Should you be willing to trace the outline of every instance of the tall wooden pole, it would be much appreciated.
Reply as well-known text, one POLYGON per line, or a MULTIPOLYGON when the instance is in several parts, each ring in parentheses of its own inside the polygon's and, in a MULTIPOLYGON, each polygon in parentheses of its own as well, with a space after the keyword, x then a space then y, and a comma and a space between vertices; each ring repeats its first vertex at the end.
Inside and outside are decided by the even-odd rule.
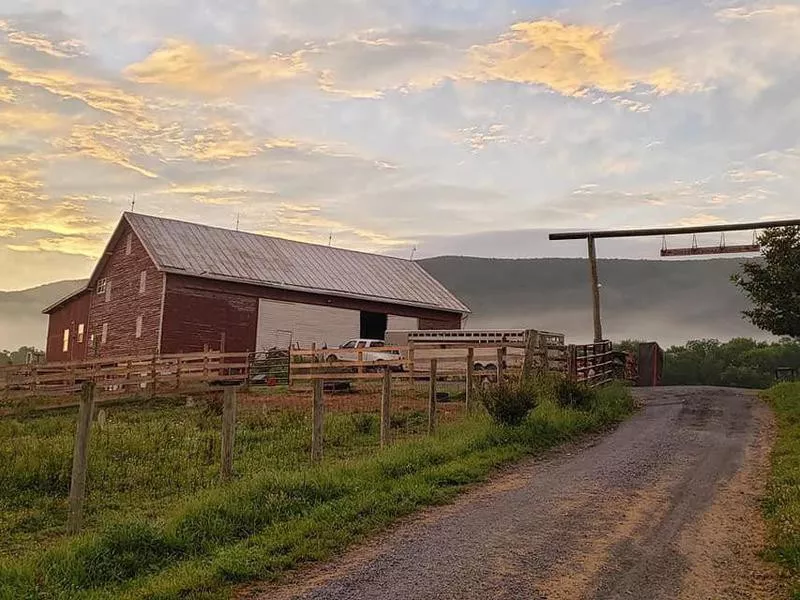
POLYGON ((599 342, 603 340, 602 324, 601 319, 600 293, 595 238, 590 236, 588 239, 588 249, 590 268, 593 307, 594 327, 594 341, 599 342))

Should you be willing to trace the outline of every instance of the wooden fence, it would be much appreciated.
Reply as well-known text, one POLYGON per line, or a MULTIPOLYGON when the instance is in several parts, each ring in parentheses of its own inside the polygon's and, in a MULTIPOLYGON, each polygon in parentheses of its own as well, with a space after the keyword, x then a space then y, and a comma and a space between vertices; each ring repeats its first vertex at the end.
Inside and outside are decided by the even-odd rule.
POLYGON ((17 366, 0 368, 0 399, 7 400, 29 397, 67 397, 79 394, 84 383, 94 382, 98 396, 154 396, 159 393, 189 390, 214 384, 235 384, 250 381, 251 353, 203 353, 165 356, 138 356, 97 359, 81 362, 17 366))
POLYGON ((218 386, 308 384, 316 380, 357 380, 382 379, 385 368, 391 370, 395 378, 428 379, 433 359, 436 363, 438 377, 446 377, 469 372, 469 379, 489 380, 535 372, 560 372, 591 385, 600 385, 614 378, 614 360, 611 342, 565 347, 546 339, 534 344, 426 344, 369 349, 319 349, 280 351, 267 363, 263 353, 204 353, 157 356, 135 356, 89 360, 81 362, 25 365, 0 368, 0 399, 5 402, 34 397, 78 397, 84 382, 95 383, 97 396, 101 398, 132 396, 151 397, 162 394, 196 391, 218 386))

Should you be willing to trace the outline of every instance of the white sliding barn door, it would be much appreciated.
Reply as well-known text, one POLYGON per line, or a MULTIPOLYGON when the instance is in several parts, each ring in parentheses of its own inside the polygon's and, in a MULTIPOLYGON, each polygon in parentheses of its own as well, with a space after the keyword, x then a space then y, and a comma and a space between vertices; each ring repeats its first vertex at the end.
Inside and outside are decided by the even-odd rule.
POLYGON ((292 346, 298 345, 302 348, 309 348, 313 342, 319 346, 335 347, 349 339, 359 337, 360 329, 360 311, 321 306, 260 299, 259 308, 256 348, 261 351, 276 347, 286 347, 287 339, 290 333, 292 346))

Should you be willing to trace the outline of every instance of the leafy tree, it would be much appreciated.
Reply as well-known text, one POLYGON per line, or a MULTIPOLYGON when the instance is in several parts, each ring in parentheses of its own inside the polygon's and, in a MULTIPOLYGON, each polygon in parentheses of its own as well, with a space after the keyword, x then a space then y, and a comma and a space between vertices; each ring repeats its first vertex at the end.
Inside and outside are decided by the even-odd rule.
POLYGON ((734 283, 742 289, 752 302, 753 308, 744 312, 745 316, 756 326, 775 335, 800 338, 800 226, 766 230, 758 239, 762 247, 763 261, 745 263, 742 267, 742 272, 733 276, 734 283))
POLYGON ((782 367, 800 369, 800 342, 788 338, 776 343, 760 342, 743 338, 738 338, 725 343, 714 340, 693 340, 682 346, 673 346, 666 351, 664 376, 664 385, 700 385, 753 388, 767 388, 775 382, 775 369, 782 367))
POLYGON ((29 353, 35 356, 43 353, 34 347, 23 346, 15 351, 3 350, 0 354, 0 366, 9 365, 17 365, 26 364, 29 353))

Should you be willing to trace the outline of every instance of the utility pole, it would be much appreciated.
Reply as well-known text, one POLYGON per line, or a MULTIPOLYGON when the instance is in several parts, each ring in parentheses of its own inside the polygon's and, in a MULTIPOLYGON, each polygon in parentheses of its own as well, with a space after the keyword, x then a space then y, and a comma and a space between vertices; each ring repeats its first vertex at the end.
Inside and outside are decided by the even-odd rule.
POLYGON ((599 342, 603 341, 603 336, 601 316, 600 293, 597 258, 596 253, 596 243, 594 237, 590 236, 587 238, 588 244, 588 252, 590 267, 590 275, 592 290, 593 316, 594 328, 594 341, 599 342))

